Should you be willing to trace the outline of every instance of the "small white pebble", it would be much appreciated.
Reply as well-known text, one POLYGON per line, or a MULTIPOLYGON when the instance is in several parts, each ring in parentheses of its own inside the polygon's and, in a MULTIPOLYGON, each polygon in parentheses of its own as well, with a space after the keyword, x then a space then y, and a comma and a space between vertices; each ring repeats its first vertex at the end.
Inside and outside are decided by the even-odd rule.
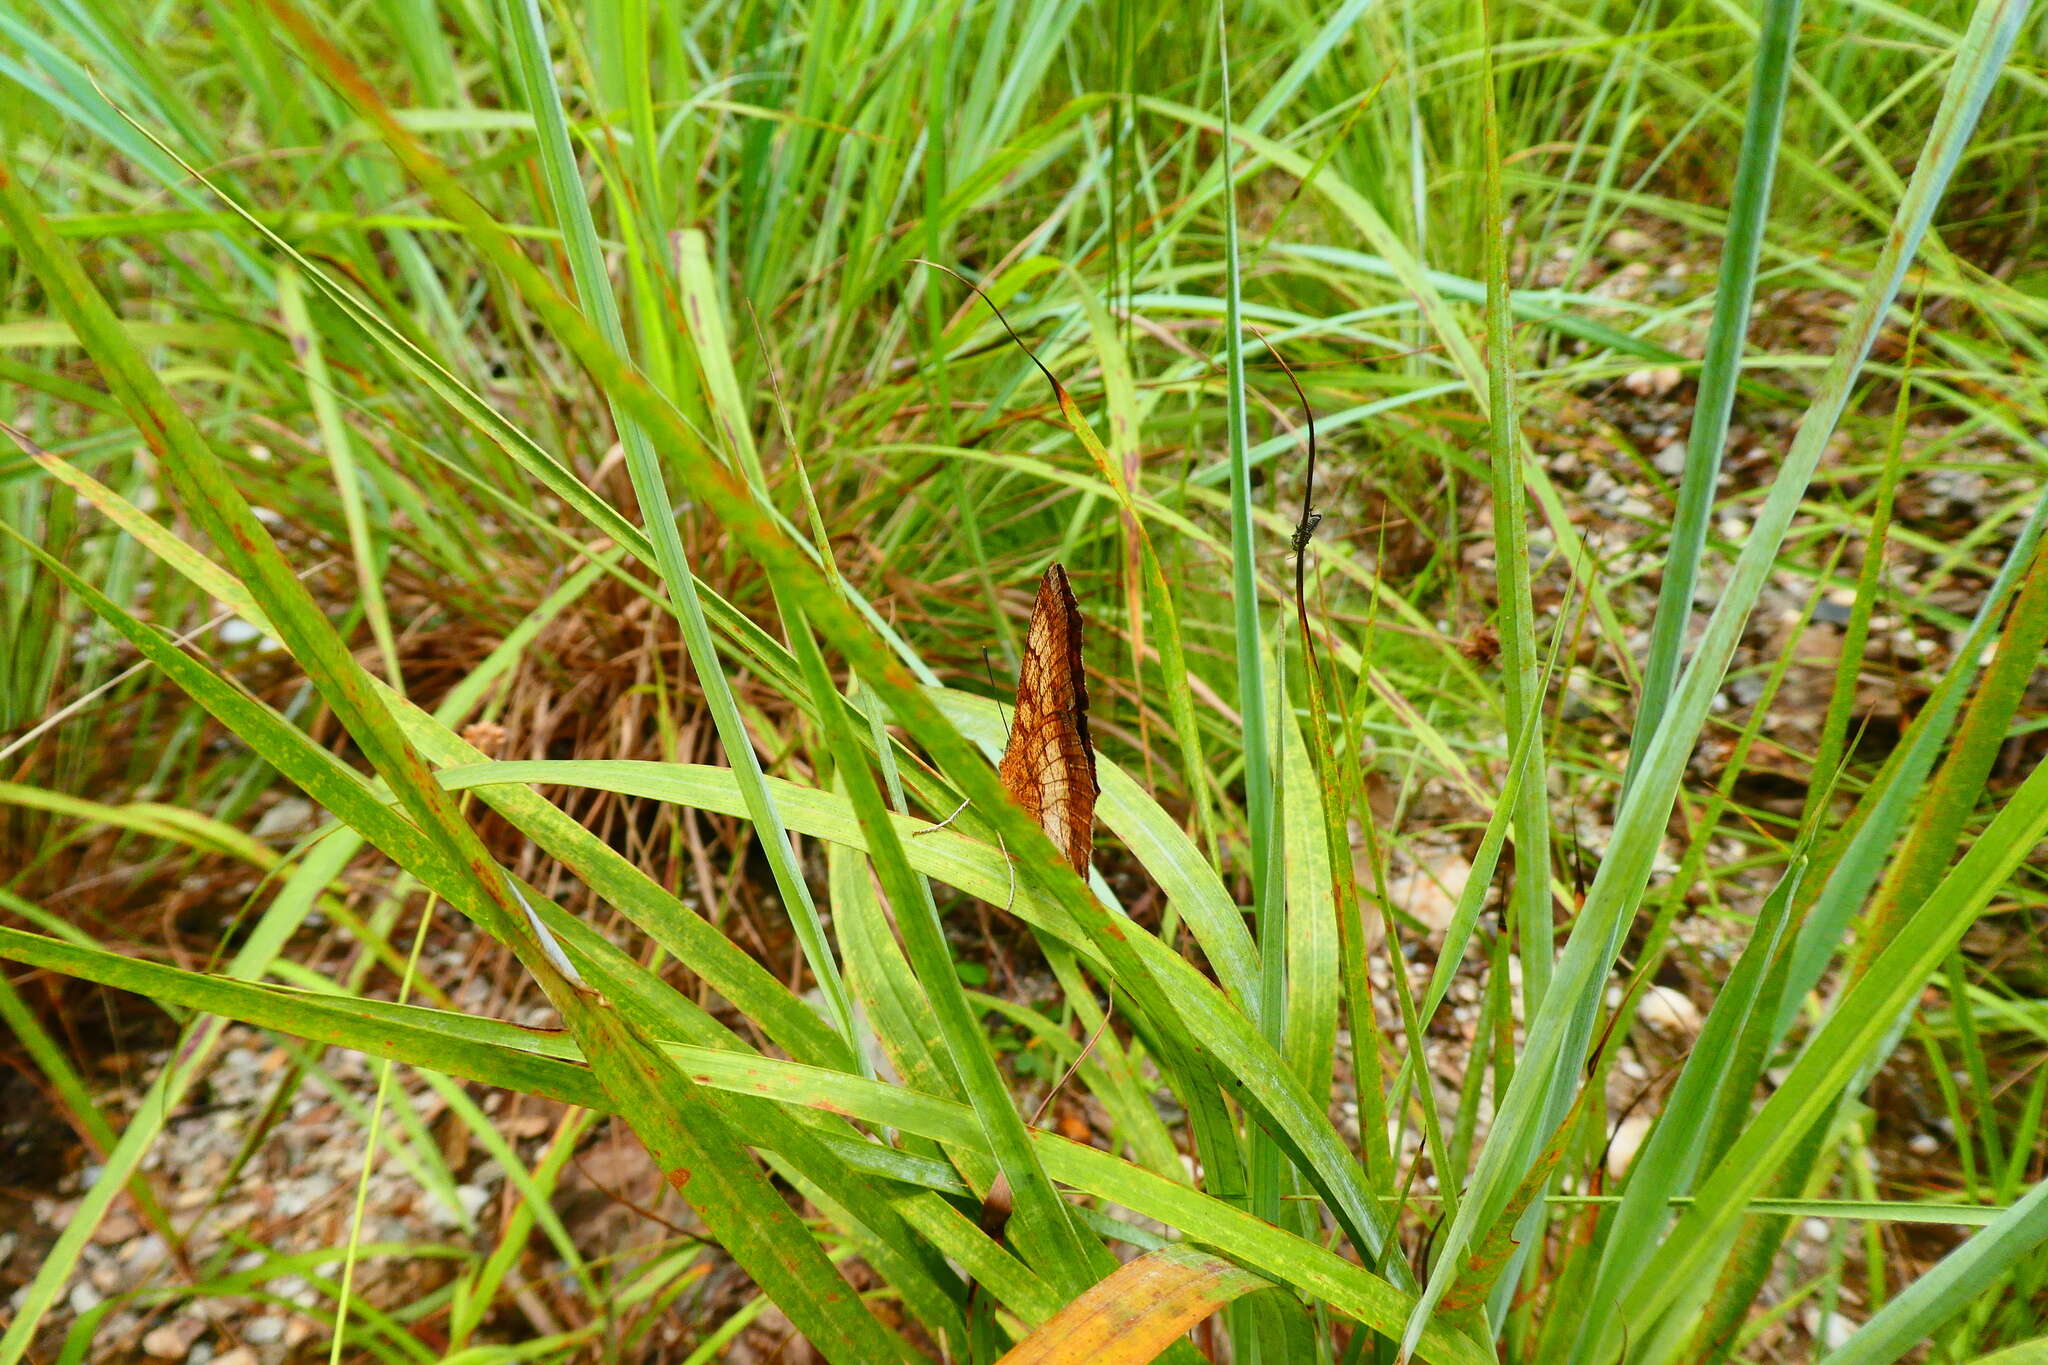
POLYGON ((142 1348, 145 1354, 153 1358, 165 1360, 183 1360, 206 1329, 205 1321, 195 1317, 183 1317, 154 1328, 142 1338, 142 1348))
POLYGON ((1699 1032, 1702 1022, 1700 1012, 1687 995, 1673 988, 1653 984, 1644 993, 1638 1005, 1638 1018, 1655 1031, 1673 1038, 1691 1038, 1699 1032))
POLYGON ((1389 894, 1395 905, 1407 912, 1432 933, 1442 933, 1448 928, 1469 879, 1471 867, 1461 856, 1453 853, 1442 856, 1396 880, 1389 887, 1389 894))
POLYGON ((457 1187, 456 1193, 467 1216, 472 1219, 489 1203, 492 1197, 488 1190, 477 1184, 465 1184, 457 1187))
POLYGON ((1819 1308, 1810 1306, 1802 1314, 1803 1323, 1818 1345, 1830 1353, 1842 1349, 1859 1328, 1859 1324, 1843 1316, 1839 1310, 1823 1315, 1819 1308))
POLYGON ((1653 1116, 1639 1112, 1631 1112, 1616 1125, 1607 1147, 1606 1164, 1609 1177, 1617 1179, 1625 1175, 1646 1141, 1654 1123, 1653 1116))

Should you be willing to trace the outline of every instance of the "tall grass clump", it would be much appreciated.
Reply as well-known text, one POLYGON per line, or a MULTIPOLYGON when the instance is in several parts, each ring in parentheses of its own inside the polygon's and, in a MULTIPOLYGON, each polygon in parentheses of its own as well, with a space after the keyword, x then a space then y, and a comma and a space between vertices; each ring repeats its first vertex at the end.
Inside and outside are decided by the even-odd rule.
POLYGON ((714 1359, 772 1308, 825 1360, 1617 1361, 2027 1359, 2048 1341, 2040 864, 2048 811, 2038 674, 2048 630, 2045 299, 2032 172, 2048 136, 2043 22, 2022 3, 1278 4, 1239 14, 1044 0, 989 6, 226 0, 201 6, 0 3, 6 454, 0 461, 0 959, 12 1050, 92 1161, 0 1332, 0 1361, 113 1359, 112 1316, 246 1302, 291 1275, 307 1353, 390 1360, 714 1359), (345 1235, 316 1249, 206 1241, 162 1172, 238 1025, 291 1041, 270 1123, 314 1086, 362 1117, 345 1235), (1080 877, 996 779, 1028 585, 1057 560, 1081 590, 1100 756, 1102 853, 1080 877), (558 1198, 601 1115, 629 1128, 688 1221, 641 1256, 577 1243, 558 1198), (88 984, 146 1001, 176 1028, 142 1095, 114 1109, 73 1040, 88 984), (455 1233, 424 1247, 368 1237, 382 1152, 455 1207, 455 1233), (103 1303, 74 1293, 99 1228, 119 1209, 164 1241, 158 1277, 103 1303), (505 1177, 490 1219, 460 1204, 451 1130, 505 1177), (1937 1173, 1913 1182, 1889 1160, 1907 1120, 1939 1133, 1937 1173), (482 1097, 549 1100, 547 1141, 520 1145, 482 1097), (449 943, 491 965, 482 1004, 439 964, 449 943), (358 1098, 328 1048, 382 1063, 358 1098), (388 1292, 392 1262, 434 1264, 417 1295, 388 1292))

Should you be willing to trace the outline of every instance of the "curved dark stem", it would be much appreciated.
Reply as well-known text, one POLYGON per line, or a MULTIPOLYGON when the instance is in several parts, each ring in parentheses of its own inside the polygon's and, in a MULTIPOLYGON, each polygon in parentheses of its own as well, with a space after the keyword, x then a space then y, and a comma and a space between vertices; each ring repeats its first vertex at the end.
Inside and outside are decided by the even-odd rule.
POLYGON ((981 286, 949 267, 922 257, 912 257, 910 263, 924 266, 946 273, 976 294, 992 312, 1011 339, 1048 381, 1054 391, 1056 401, 1064 401, 1067 396, 1063 386, 1050 370, 1040 361, 1030 347, 1015 331, 1000 308, 981 286))
POLYGON ((1302 512, 1291 538, 1291 546, 1295 555, 1295 601, 1305 649, 1311 650, 1311 662, 1313 666, 1312 644, 1305 599, 1305 566, 1306 550, 1322 518, 1314 507, 1314 494, 1317 448, 1313 411, 1291 367, 1263 333, 1254 328, 1255 334, 1280 366, 1295 391, 1304 413, 1307 433, 1302 512))

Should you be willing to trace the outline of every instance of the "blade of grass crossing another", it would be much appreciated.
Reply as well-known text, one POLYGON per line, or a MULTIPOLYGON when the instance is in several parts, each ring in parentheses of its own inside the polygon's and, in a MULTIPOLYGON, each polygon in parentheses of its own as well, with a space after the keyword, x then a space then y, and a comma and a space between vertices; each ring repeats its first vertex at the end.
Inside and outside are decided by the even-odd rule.
POLYGON ((1859 1075, 1923 987, 1980 912, 2048 830, 2048 762, 2038 766, 1952 872, 1938 886, 1828 1016, 1777 1089, 1698 1190, 1697 1197, 1618 1312, 1639 1325, 1649 1322, 1681 1287, 1705 1271, 1709 1250, 1740 1216, 1747 1203, 1785 1162, 1793 1149, 1841 1097, 1844 1086, 1859 1075))
MULTIPOLYGON (((858 1050, 852 1005, 806 881, 796 863, 790 839, 764 783, 758 759, 721 665, 681 538, 659 458, 644 428, 631 414, 614 407, 614 417, 651 546, 727 759, 740 777, 758 840, 836 1030, 858 1050)), ((623 359, 628 355, 627 340, 564 119, 537 0, 500 0, 501 15, 510 29, 524 93, 538 133, 543 167, 581 301, 601 339, 623 359)), ((732 420, 738 394, 728 364, 713 364, 701 349, 726 432, 744 467, 758 479, 760 466, 744 419, 732 420)), ((707 301, 695 291, 685 300, 695 326, 704 327, 707 301)))
MULTIPOLYGON (((1833 841, 1821 888, 1803 912, 1793 946, 1788 991, 1779 1008, 1779 1031, 1787 1029, 1806 994, 1815 988, 1898 845, 1905 840, 1904 861, 1895 863, 1895 877, 1910 875, 1925 889, 1928 875, 1945 865, 1951 846, 1907 837, 1918 825, 1909 822, 1965 700, 2011 596, 2048 540, 2048 495, 2040 497, 1976 610, 1961 648, 1833 841)), ((1882 892, 1874 910, 1886 925, 1899 911, 1882 892)), ((2016 618, 2012 629, 2022 642, 2039 623, 2016 618)), ((1972 716, 1987 704, 1982 694, 1970 703, 1972 716)), ((2002 652, 2008 670, 2015 660, 2002 652)))
POLYGON ((986 1036, 967 998, 927 883, 913 872, 872 771, 841 706, 820 652, 806 625, 798 618, 791 621, 791 639, 815 696, 825 735, 869 843, 869 852, 920 986, 934 1011, 943 1041, 995 1155, 1015 1207, 1017 1247, 1028 1264, 1069 1293, 1079 1293, 1105 1268, 1106 1250, 1083 1239, 1068 1210, 1037 1161, 986 1036))
MULTIPOLYGON (((1859 937, 1859 957, 1866 958, 1888 942, 1895 922, 1919 903, 1933 887, 1953 850, 1961 845, 1966 824, 1976 808, 1994 764, 2009 739, 2010 726, 2037 671, 2044 642, 2048 642, 2048 535, 2036 540, 1990 666, 1960 720, 1953 746, 1922 799, 1919 815, 1867 914, 1867 927, 1859 937)), ((2048 513, 2048 499, 2040 510, 2048 513)))
MULTIPOLYGON (((753 959, 621 855, 537 793, 519 784, 484 787, 484 800, 631 919, 655 941, 735 1005, 792 1055, 817 1063, 852 1062, 851 1055, 814 1009, 798 1000, 753 959)), ((485 756, 451 729, 555 612, 568 605, 582 578, 602 566, 592 565, 573 577, 450 693, 432 716, 388 691, 382 694, 411 741, 432 761, 444 767, 484 763, 485 756)), ((50 474, 67 482, 105 515, 196 586, 228 606, 253 627, 269 634, 269 618, 234 578, 116 494, 52 456, 25 444, 24 449, 50 474)), ((106 620, 225 722, 233 714, 231 702, 211 699, 201 688, 209 674, 184 672, 186 659, 62 566, 49 566, 106 620)), ((247 740, 253 721, 246 718, 231 723, 247 740)), ((273 755, 269 761, 303 785, 303 775, 284 768, 273 755)), ((356 838, 352 832, 331 836, 335 842, 356 838)))
MULTIPOLYGON (((122 329, 115 314, 5 165, 0 165, 0 212, 27 265, 42 279, 168 473, 187 511, 263 605, 277 633, 415 823, 406 837, 455 874, 450 897, 485 930, 511 948, 586 1046, 593 1069, 629 1114, 663 1170, 702 1180, 694 1206, 748 1269, 826 1355, 843 1360, 891 1359, 904 1348, 860 1303, 762 1173, 730 1139, 716 1141, 723 1124, 685 1088, 663 1086, 646 1071, 647 1044, 609 1006, 578 989, 555 965, 561 954, 529 918, 531 913, 380 699, 371 680, 320 611, 191 419, 180 409, 122 329)), ((10 1365, 26 1344, 0 1344, 0 1362, 10 1365)))
MULTIPOLYGON (((694 495, 790 594, 807 618, 888 702, 897 720, 923 746, 935 765, 1002 837, 1022 878, 1072 914, 1150 1026, 1194 1056, 1213 1055, 1230 1095, 1247 1104, 1293 1148, 1353 1242, 1376 1257, 1386 1241, 1387 1216, 1374 1202, 1328 1119, 1293 1080, 1275 1052, 1216 997, 1213 986, 1176 953, 1147 946, 1147 937, 1093 897, 1033 819, 1009 802, 992 768, 920 689, 915 673, 881 642, 872 623, 843 600, 817 566, 631 367, 614 352, 378 97, 365 79, 289 0, 266 0, 270 12, 371 125, 446 213, 458 222, 566 348, 656 438, 665 459, 685 479, 694 495)), ((1396 1257, 1385 1264, 1388 1275, 1401 1278, 1406 1264, 1396 1257)))
MULTIPOLYGON (((1901 1291, 1841 1345, 1820 1360, 1823 1365, 1887 1365, 1933 1337, 1933 1330, 1979 1302, 1981 1295, 1996 1285, 2018 1263, 2048 1241, 2048 1181, 2043 1181, 1984 1228, 1901 1291)), ((2048 1361, 2048 1349, 2041 1349, 2039 1358, 2048 1361)))
POLYGON ((1863 364, 2016 37, 2027 6, 2021 0, 1981 0, 1957 57, 1943 101, 1875 272, 1846 323, 1840 344, 1756 520, 1717 608, 1679 684, 1672 708, 1642 760, 1642 778, 1623 796, 1612 841, 1558 962, 1555 989, 1529 1023, 1524 1059, 1507 1091, 1456 1220, 1447 1228, 1429 1283, 1403 1343, 1410 1347, 1472 1239, 1497 1217, 1544 1145, 1557 1103, 1569 1101, 1600 1003, 1602 982, 1640 897, 1693 743, 1816 467, 1846 405, 1863 364))
MULTIPOLYGON (((1588 1303, 1595 1305, 1613 1303, 1632 1287, 1649 1263, 1655 1236, 1668 1225, 1669 1199, 1687 1192, 1703 1161, 1719 1155, 1709 1148, 1715 1112, 1746 1105, 1755 1081, 1738 1062, 1744 1036, 1770 1028, 1769 1018, 1758 1019, 1759 1002, 1769 1003, 1766 975, 1778 954, 1804 863, 1799 853, 1765 904, 1749 940, 1708 1016, 1675 1086, 1646 1142, 1630 1165, 1620 1204, 1603 1229, 1603 1249, 1588 1303)), ((1619 1343, 1619 1326, 1610 1315, 1591 1310, 1584 1314, 1570 1360, 1600 1359, 1619 1343)))

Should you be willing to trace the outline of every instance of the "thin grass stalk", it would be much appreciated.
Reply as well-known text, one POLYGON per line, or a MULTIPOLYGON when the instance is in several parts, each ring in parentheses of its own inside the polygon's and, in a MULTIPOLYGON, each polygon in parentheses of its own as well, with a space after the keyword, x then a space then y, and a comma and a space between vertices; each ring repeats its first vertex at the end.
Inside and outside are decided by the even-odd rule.
POLYGON ((1220 866, 1217 826, 1210 789, 1210 776, 1191 689, 1180 612, 1142 513, 1156 506, 1143 499, 1136 479, 1139 472, 1136 404, 1128 357, 1117 339, 1115 321, 1079 275, 1068 272, 1101 354, 1111 422, 1123 429, 1115 453, 1103 444, 1061 382, 1033 356, 1033 360, 1051 385, 1063 418, 1093 460, 1118 504, 1120 520, 1126 532, 1126 602, 1131 613, 1134 682, 1143 682, 1142 653, 1149 631, 1155 631, 1161 681, 1192 807, 1195 827, 1212 865, 1220 866), (1151 621, 1140 622, 1149 594, 1151 621))
POLYGON ((365 616, 384 664, 385 676, 396 691, 405 689, 398 660, 398 649, 383 589, 383 574, 363 497, 362 472, 352 450, 353 435, 342 418, 321 338, 308 313, 303 285, 296 271, 287 266, 279 272, 277 294, 281 315, 305 369, 308 395, 334 475, 336 491, 342 507, 357 584, 365 616))
MULTIPOLYGON (((1247 861, 1260 954, 1260 984, 1257 1019, 1263 1038, 1277 1051, 1284 1047, 1286 998, 1285 911, 1275 875, 1279 854, 1275 839, 1275 791, 1266 725, 1263 649, 1254 558, 1257 534, 1252 509, 1242 327, 1242 299, 1230 92, 1229 30, 1223 6, 1218 5, 1217 30, 1223 135, 1221 139, 1226 305, 1224 346, 1227 396, 1227 435, 1230 472, 1232 603, 1248 836, 1247 861)), ((1248 1137, 1252 1213, 1274 1223, 1281 1218, 1283 1161, 1277 1146, 1256 1126, 1248 1137)), ((1234 1312, 1229 1316, 1242 1350, 1258 1340, 1256 1315, 1234 1312)))
MULTIPOLYGON (((360 1165, 349 1221, 335 1311, 335 1325, 329 1352, 330 1365, 341 1365, 355 1274, 361 1250, 363 1227, 384 1113, 389 1105, 393 1063, 388 1057, 379 1064, 371 1109, 365 1126, 364 1155, 360 1165)), ((408 1003, 437 902, 430 897, 419 919, 401 975, 396 1000, 401 1005, 408 1003)))
POLYGON ((1868 643, 1871 621, 1882 585, 1897 488, 1905 469, 1904 446, 1914 392, 1914 371, 1923 316, 1916 308, 1901 364, 1900 386, 1889 425, 1883 466, 1864 534, 1854 599, 1844 631, 1840 655, 1811 768, 1818 779, 1810 787, 1799 818, 1802 828, 1813 823, 1825 810, 1824 802, 1834 792, 1868 643))
MULTIPOLYGON (((1481 4, 1480 66, 1485 218, 1488 464, 1492 500, 1502 680, 1506 699, 1507 730, 1517 748, 1527 732, 1535 773, 1545 771, 1541 727, 1543 693, 1539 677, 1521 441, 1513 384, 1513 335, 1507 274, 1511 223, 1503 186, 1492 3, 1481 4)), ((1547 992, 1554 952, 1547 785, 1540 779, 1523 783, 1514 805, 1515 862, 1512 919, 1519 937, 1525 1017, 1534 1018, 1547 992)))
MULTIPOLYGON (((1242 287, 1235 191, 1235 136, 1231 123, 1229 36, 1223 7, 1217 10, 1223 134, 1221 141, 1226 308, 1224 342, 1227 401, 1227 437, 1230 472, 1232 603, 1239 702, 1244 730, 1244 781, 1249 843, 1247 861, 1255 913, 1263 917, 1267 906, 1267 850, 1272 838, 1271 756, 1266 743, 1262 655, 1255 568, 1256 536, 1252 507, 1242 327, 1242 287)), ((1261 1020, 1270 1038, 1277 1038, 1272 1019, 1261 1020)), ((1260 920, 1261 941, 1267 941, 1264 920, 1260 920)))

